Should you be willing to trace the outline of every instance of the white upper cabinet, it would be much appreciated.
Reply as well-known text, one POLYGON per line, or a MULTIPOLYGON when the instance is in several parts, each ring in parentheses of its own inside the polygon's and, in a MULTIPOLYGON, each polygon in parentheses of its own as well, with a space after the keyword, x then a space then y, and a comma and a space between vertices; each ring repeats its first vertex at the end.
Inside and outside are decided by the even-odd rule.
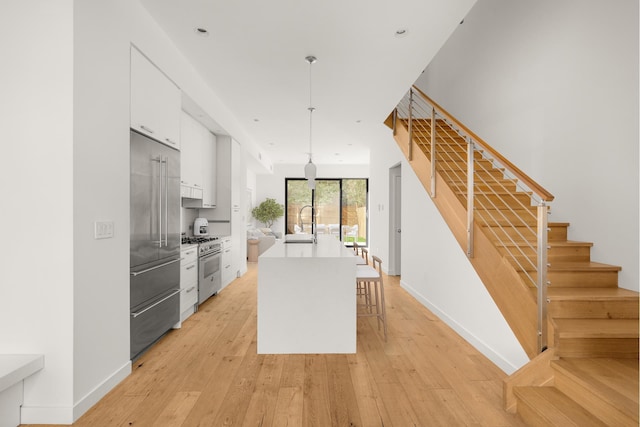
POLYGON ((131 52, 130 127, 155 139, 169 146, 179 149, 180 144, 181 93, 179 88, 133 46, 131 52))
POLYGON ((244 191, 244 186, 240 184, 244 181, 241 177, 246 176, 246 171, 243 165, 242 158, 242 152, 240 144, 234 140, 232 141, 231 158, 231 207, 233 211, 238 212, 240 209, 241 192, 244 191))
POLYGON ((217 143, 216 136, 207 129, 205 127, 201 160, 204 185, 202 203, 202 208, 213 208, 217 206, 217 177, 216 173, 217 169, 217 143))
POLYGON ((194 198, 202 198, 202 191, 204 187, 204 180, 201 157, 204 144, 204 134, 206 130, 203 126, 183 110, 180 124, 181 132, 181 142, 182 146, 181 155, 181 185, 201 190, 199 196, 194 198))
POLYGON ((231 221, 232 199, 231 193, 232 191, 232 152, 233 142, 230 136, 222 135, 218 135, 216 145, 217 158, 216 159, 217 192, 216 197, 216 209, 207 214, 207 218, 222 221, 231 221))
POLYGON ((216 163, 217 154, 216 143, 216 136, 210 132, 207 128, 183 110, 181 122, 181 192, 183 199, 183 207, 202 208, 216 208, 217 189, 216 185, 217 179, 216 172, 217 168, 216 163), (184 200, 185 198, 194 200, 184 200))

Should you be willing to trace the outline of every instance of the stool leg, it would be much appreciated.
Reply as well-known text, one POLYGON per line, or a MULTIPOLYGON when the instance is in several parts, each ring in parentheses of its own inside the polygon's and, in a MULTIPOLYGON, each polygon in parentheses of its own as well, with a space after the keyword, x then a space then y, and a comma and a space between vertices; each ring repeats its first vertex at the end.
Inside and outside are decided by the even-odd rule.
POLYGON ((387 340, 387 330, 386 311, 386 307, 384 293, 384 286, 382 281, 380 281, 379 284, 380 288, 381 306, 381 319, 383 323, 384 335, 385 343, 387 340))

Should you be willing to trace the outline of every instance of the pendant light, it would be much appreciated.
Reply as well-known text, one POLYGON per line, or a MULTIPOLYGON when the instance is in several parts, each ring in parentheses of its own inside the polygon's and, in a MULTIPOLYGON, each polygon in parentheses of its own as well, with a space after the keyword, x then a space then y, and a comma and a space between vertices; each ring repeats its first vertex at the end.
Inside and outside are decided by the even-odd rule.
POLYGON ((309 160, 304 169, 305 174, 305 178, 307 179, 309 188, 313 190, 315 189, 316 165, 312 161, 312 116, 315 109, 312 105, 312 87, 311 83, 312 81, 311 74, 312 64, 316 62, 316 57, 312 56, 308 56, 304 59, 309 63, 309 109, 308 107, 309 115, 309 160))

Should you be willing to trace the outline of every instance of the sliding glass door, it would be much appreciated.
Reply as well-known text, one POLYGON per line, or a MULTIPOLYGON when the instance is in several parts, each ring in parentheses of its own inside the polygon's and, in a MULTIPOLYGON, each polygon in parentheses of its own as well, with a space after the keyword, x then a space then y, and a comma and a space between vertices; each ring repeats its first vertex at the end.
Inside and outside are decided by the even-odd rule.
POLYGON ((367 227, 368 223, 368 212, 367 208, 368 194, 368 180, 364 179, 342 179, 342 222, 342 240, 347 243, 352 243, 355 241, 366 246, 368 233, 367 227))
POLYGON ((312 233, 312 213, 316 215, 317 234, 331 234, 349 246, 355 241, 366 246, 368 233, 367 222, 368 179, 317 179, 315 191, 309 190, 306 179, 286 179, 286 234, 312 233))

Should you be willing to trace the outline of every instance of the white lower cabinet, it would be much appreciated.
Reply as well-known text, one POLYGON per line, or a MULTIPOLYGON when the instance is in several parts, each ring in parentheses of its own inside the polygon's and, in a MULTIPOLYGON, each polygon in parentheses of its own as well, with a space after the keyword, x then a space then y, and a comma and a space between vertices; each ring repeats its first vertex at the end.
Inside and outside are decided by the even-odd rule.
POLYGON ((180 297, 180 321, 182 322, 195 312, 198 299, 198 273, 197 250, 197 244, 181 250, 181 265, 180 286, 181 290, 180 297))
POLYGON ((224 288, 234 280, 236 276, 236 271, 233 266, 233 255, 232 238, 229 236, 221 238, 222 243, 222 247, 221 266, 222 272, 221 276, 222 280, 222 287, 224 288))

